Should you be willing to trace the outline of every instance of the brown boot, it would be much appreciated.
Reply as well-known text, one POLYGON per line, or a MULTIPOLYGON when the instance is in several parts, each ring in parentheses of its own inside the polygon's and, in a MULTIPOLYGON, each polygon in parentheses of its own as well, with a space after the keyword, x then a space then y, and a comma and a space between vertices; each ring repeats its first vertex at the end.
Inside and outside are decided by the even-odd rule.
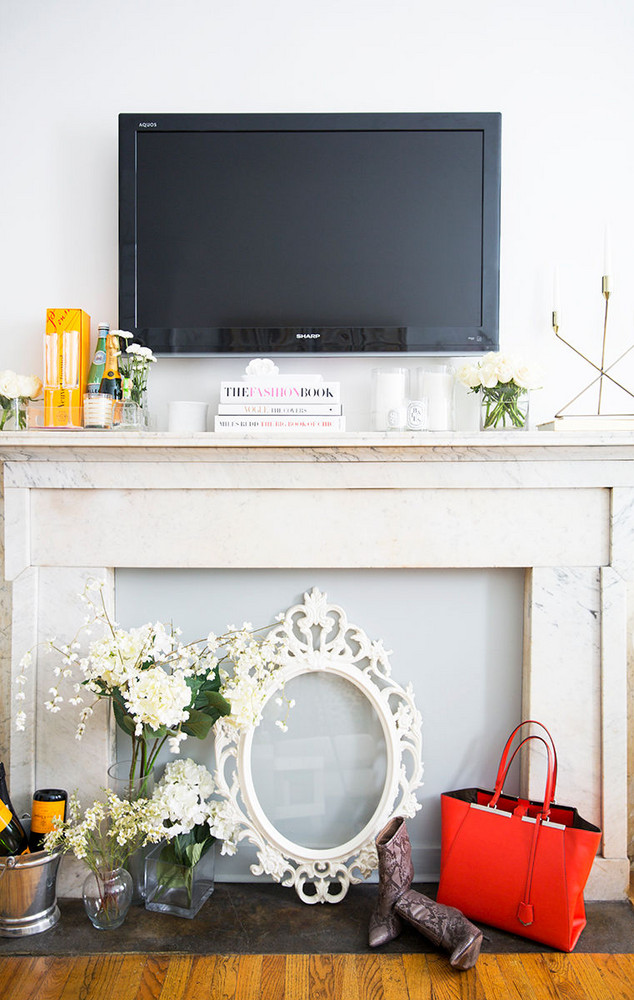
POLYGON ((441 904, 413 890, 407 890, 398 899, 394 908, 397 913, 437 946, 451 952, 450 963, 454 968, 465 970, 474 966, 479 955, 483 936, 481 931, 466 918, 458 909, 441 904))
POLYGON ((456 969, 470 969, 477 961, 482 941, 482 932, 457 909, 440 904, 410 888, 414 873, 411 857, 411 848, 404 819, 397 816, 387 824, 376 839, 379 864, 379 898, 370 919, 369 944, 374 948, 396 938, 402 929, 402 917, 436 945, 451 952, 450 963, 456 969))
POLYGON ((379 864, 379 899, 370 918, 369 933, 369 943, 371 947, 376 947, 392 940, 399 935, 402 926, 401 921, 394 911, 394 906, 402 894, 410 887, 414 873, 411 858, 411 850, 404 819, 397 817, 389 822, 379 834, 376 840, 379 864))

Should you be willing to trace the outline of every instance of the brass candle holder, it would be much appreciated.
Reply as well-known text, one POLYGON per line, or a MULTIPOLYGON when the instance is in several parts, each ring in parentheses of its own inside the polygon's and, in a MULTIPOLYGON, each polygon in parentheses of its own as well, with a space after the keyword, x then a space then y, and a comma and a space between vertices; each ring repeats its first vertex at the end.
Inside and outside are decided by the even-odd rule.
POLYGON ((602 413, 604 379, 608 380, 634 399, 634 393, 610 374, 613 368, 623 360, 634 348, 634 344, 630 345, 622 354, 606 367, 607 332, 609 303, 611 293, 609 275, 605 274, 602 278, 602 294, 605 302, 603 327, 601 365, 595 363, 569 341, 560 334, 559 314, 555 308, 552 313, 552 327, 556 337, 570 349, 579 356, 598 373, 590 382, 555 414, 555 418, 561 418, 566 410, 598 382, 599 386, 599 391, 596 416, 608 415, 602 413))

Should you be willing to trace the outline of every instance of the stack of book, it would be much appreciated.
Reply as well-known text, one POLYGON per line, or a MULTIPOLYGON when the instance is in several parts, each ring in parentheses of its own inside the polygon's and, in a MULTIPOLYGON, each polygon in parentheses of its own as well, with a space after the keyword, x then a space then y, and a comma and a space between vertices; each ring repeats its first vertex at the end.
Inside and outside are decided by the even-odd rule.
POLYGON ((215 432, 228 433, 272 432, 313 432, 345 430, 345 419, 341 402, 339 382, 323 381, 320 376, 277 376, 264 379, 246 379, 238 381, 222 381, 220 392, 220 400, 214 426, 215 432))

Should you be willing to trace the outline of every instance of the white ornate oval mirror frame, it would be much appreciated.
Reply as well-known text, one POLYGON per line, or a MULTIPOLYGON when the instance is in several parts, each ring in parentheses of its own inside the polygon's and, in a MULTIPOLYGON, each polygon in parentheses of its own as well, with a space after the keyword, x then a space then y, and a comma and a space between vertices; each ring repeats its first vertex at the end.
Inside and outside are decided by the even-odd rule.
POLYGON ((221 720, 215 727, 216 787, 228 805, 237 830, 236 841, 247 840, 255 846, 258 862, 250 867, 254 875, 268 875, 285 886, 294 886, 300 898, 307 903, 339 902, 345 896, 350 885, 368 877, 377 866, 375 840, 382 827, 394 816, 412 817, 420 807, 415 795, 422 782, 421 739, 421 716, 414 703, 412 685, 403 688, 392 679, 389 659, 381 641, 370 640, 362 629, 348 623, 344 609, 327 603, 327 596, 315 589, 304 595, 304 603, 291 607, 271 633, 280 643, 285 665, 266 693, 267 702, 287 682, 303 674, 322 671, 348 680, 366 697, 379 718, 386 746, 386 778, 379 801, 368 823, 344 843, 325 849, 306 848, 284 837, 267 818, 255 791, 251 763, 254 727, 241 732, 221 720))

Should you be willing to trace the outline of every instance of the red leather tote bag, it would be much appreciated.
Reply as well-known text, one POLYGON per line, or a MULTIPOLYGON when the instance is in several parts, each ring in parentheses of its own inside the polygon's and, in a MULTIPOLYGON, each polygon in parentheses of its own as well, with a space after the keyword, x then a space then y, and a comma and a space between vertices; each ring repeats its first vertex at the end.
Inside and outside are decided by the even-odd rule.
POLYGON ((601 830, 579 816, 576 808, 554 804, 557 775, 557 758, 552 736, 541 723, 530 720, 519 725, 509 737, 502 755, 493 792, 470 787, 441 795, 441 874, 437 900, 442 903, 456 907, 470 918, 567 952, 573 950, 586 923, 583 893, 601 837, 601 830), (548 764, 543 803, 505 795, 502 790, 512 761, 521 748, 537 739, 546 747, 548 764), (538 726, 542 735, 533 734, 523 737, 511 755, 513 741, 523 726, 538 726))

